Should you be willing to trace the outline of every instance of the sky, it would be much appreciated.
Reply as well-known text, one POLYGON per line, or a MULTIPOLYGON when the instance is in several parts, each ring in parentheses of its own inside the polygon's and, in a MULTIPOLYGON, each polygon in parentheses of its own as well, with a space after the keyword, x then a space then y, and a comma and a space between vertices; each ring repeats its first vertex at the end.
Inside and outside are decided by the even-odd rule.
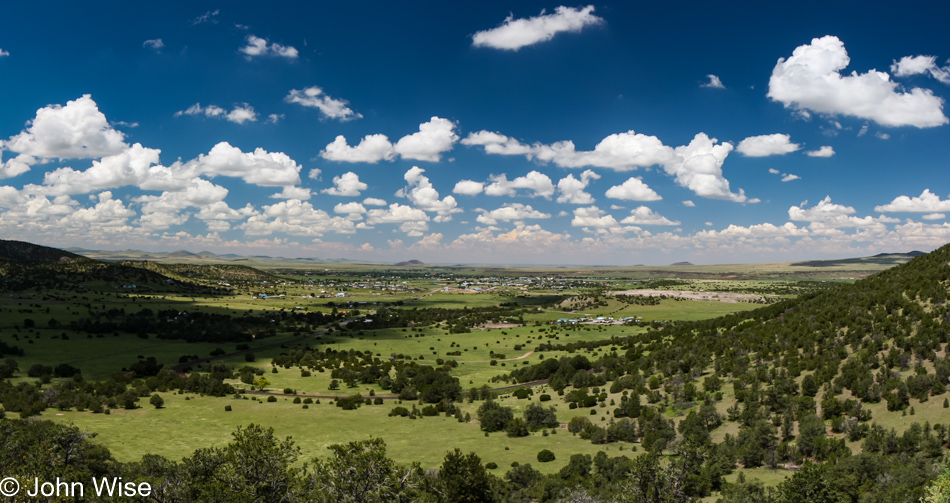
POLYGON ((21 2, 5 6, 0 22, 0 237, 60 247, 114 250, 188 251, 385 262, 414 259, 441 264, 647 265, 764 262, 851 257, 936 248, 950 241, 950 121, 945 103, 950 93, 950 9, 942 2, 842 2, 753 3, 635 2, 572 4, 537 2, 129 2, 21 2))

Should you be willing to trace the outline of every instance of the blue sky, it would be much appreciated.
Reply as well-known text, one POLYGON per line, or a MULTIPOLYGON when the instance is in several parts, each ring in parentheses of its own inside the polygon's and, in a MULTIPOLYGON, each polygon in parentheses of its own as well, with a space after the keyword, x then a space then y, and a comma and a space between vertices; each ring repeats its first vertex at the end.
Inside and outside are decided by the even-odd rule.
POLYGON ((417 258, 431 263, 614 264, 723 263, 841 257, 936 248, 950 240, 948 92, 950 88, 949 10, 939 2, 798 2, 793 8, 747 1, 724 6, 695 2, 621 2, 617 4, 377 2, 255 4, 247 2, 167 4, 45 2, 7 6, 0 26, 0 236, 62 247, 198 251, 383 261, 417 258))

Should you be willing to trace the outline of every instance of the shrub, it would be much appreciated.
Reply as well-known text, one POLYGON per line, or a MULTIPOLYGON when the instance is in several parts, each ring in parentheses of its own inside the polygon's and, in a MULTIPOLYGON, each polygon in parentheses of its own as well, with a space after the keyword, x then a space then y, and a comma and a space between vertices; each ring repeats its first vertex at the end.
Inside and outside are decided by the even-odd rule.
POLYGON ((270 396, 267 398, 267 402, 277 402, 277 398, 274 396, 270 396))
POLYGON ((537 460, 541 463, 554 461, 556 459, 554 453, 547 449, 545 449, 540 451, 537 455, 537 460))
POLYGON ((409 416, 410 412, 406 407, 398 406, 393 408, 389 414, 390 417, 395 416, 405 417, 409 416))
POLYGON ((490 462, 485 465, 485 467, 486 469, 491 470, 497 469, 498 467, 497 463, 493 462, 490 462))
POLYGON ((226 405, 224 409, 224 410, 228 412, 232 411, 232 406, 230 405, 226 405))

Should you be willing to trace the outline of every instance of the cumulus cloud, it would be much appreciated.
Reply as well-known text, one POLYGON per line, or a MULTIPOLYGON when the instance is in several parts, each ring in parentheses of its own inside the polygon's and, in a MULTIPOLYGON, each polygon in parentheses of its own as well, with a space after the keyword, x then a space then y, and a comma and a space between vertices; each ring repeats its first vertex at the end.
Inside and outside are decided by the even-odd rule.
POLYGON ((452 121, 434 116, 430 121, 420 124, 418 132, 403 137, 394 145, 385 134, 366 135, 357 146, 350 147, 344 135, 340 135, 319 154, 322 158, 333 161, 354 163, 358 162, 375 163, 384 160, 393 161, 398 153, 402 158, 435 162, 439 161, 442 153, 451 150, 459 138, 454 131, 455 125, 452 121))
POLYGON ((175 118, 184 115, 202 115, 214 118, 223 118, 238 124, 243 124, 246 122, 253 122, 257 120, 257 114, 252 106, 246 103, 236 105, 229 113, 223 108, 213 105, 202 107, 199 102, 184 110, 179 111, 174 114, 175 118))
POLYGON ((312 195, 310 189, 302 187, 288 186, 284 186, 281 193, 271 194, 270 198, 281 199, 290 199, 309 200, 312 195))
POLYGON ((362 118, 363 116, 348 107, 349 102, 345 100, 333 98, 325 94, 321 88, 314 86, 300 90, 294 89, 284 98, 285 102, 298 104, 305 107, 316 108, 319 110, 324 118, 335 119, 342 121, 347 121, 362 118))
POLYGON ((438 191, 433 186, 428 177, 424 176, 425 169, 414 166, 404 174, 404 178, 410 185, 397 192, 397 196, 408 198, 413 205, 425 211, 439 213, 435 221, 442 222, 451 221, 451 214, 461 212, 454 197, 450 195, 440 200, 438 191))
POLYGON ((695 207, 695 203, 693 201, 689 200, 686 200, 682 202, 683 205, 687 207, 695 207))
POLYGON ((551 215, 534 209, 530 205, 526 205, 519 203, 511 203, 491 211, 483 210, 481 215, 476 218, 477 221, 485 225, 495 225, 500 221, 509 222, 514 220, 537 219, 546 219, 551 217, 551 215))
POLYGON ((423 210, 406 205, 401 205, 397 203, 393 203, 386 209, 376 209, 368 210, 366 222, 368 225, 387 224, 399 224, 400 230, 413 237, 421 237, 428 228, 429 217, 423 210))
POLYGON ((29 185, 23 189, 31 192, 57 195, 84 193, 110 188, 132 185, 144 190, 181 190, 193 179, 200 176, 214 177, 221 176, 240 178, 248 183, 261 186, 276 186, 298 185, 300 181, 299 172, 301 168, 293 159, 281 152, 269 152, 259 148, 252 152, 246 153, 224 141, 213 147, 208 153, 186 162, 179 161, 167 167, 158 164, 160 151, 135 144, 122 153, 105 157, 92 163, 91 167, 83 171, 65 167, 46 173, 42 186, 29 185))
POLYGON ((347 218, 351 220, 361 220, 367 211, 363 205, 358 202, 352 201, 354 202, 340 203, 334 206, 333 213, 347 214, 347 218))
POLYGON ((789 218, 796 221, 821 221, 832 220, 844 216, 850 215, 855 213, 855 208, 832 203, 830 195, 826 197, 816 205, 807 209, 804 208, 807 203, 803 203, 799 206, 793 206, 788 210, 789 218))
POLYGON ((385 200, 377 198, 366 198, 363 202, 364 205, 371 206, 386 206, 387 202, 385 200))
POLYGON ((593 151, 577 151, 572 141, 564 141, 549 145, 539 143, 529 146, 499 133, 482 131, 468 135, 461 143, 467 145, 482 146, 487 153, 503 155, 522 155, 543 163, 552 162, 561 167, 576 168, 588 166, 609 168, 619 171, 659 165, 681 185, 690 189, 703 197, 731 200, 737 202, 758 202, 758 200, 747 198, 741 188, 738 193, 731 193, 728 181, 722 176, 722 165, 733 148, 731 143, 717 144, 718 140, 710 138, 703 133, 697 134, 689 145, 674 148, 664 145, 658 138, 637 133, 633 131, 610 135, 596 145, 593 151))
POLYGON ((577 180, 572 173, 558 181, 558 191, 560 195, 557 199, 557 203, 582 204, 590 204, 594 202, 594 198, 588 193, 584 191, 592 180, 600 179, 602 177, 591 170, 585 170, 577 180))
POLYGON ((56 104, 47 106, 38 110, 35 117, 24 131, 0 143, 0 148, 20 154, 20 162, 27 164, 36 164, 35 160, 30 158, 88 159, 117 154, 129 147, 124 141, 124 134, 112 128, 89 94, 69 102, 64 106, 56 104))
POLYGON ((381 134, 366 135, 357 146, 349 147, 346 138, 341 134, 320 153, 321 158, 333 161, 355 163, 359 162, 376 163, 382 160, 392 161, 395 157, 395 152, 392 144, 385 135, 381 134))
POLYGON ((247 43, 246 46, 239 48, 239 51, 245 55, 248 60, 258 56, 271 56, 282 57, 290 59, 295 59, 299 56, 297 49, 291 46, 286 46, 276 43, 270 43, 267 39, 248 34, 245 39, 247 43))
POLYGON ((804 204, 790 207, 788 211, 789 218, 794 221, 806 221, 811 222, 809 226, 810 231, 817 234, 832 235, 841 232, 836 229, 851 227, 870 229, 880 233, 886 230, 884 224, 900 222, 898 219, 890 218, 884 216, 876 217, 869 216, 863 217, 852 216, 855 212, 855 208, 832 203, 829 195, 815 206, 806 209, 804 204))
MULTIPOLYGON (((4 162, 0 162, 0 179, 11 178, 30 171, 30 164, 17 158, 13 158, 4 162)), ((25 159, 32 161, 33 159, 26 155, 25 159)))
POLYGON ((621 223, 635 225, 652 225, 671 226, 680 225, 680 221, 672 221, 656 213, 651 209, 645 206, 639 206, 638 208, 631 210, 630 215, 622 220, 621 223))
POLYGON ((469 135, 461 142, 465 145, 482 146, 486 153, 504 155, 524 155, 529 159, 536 160, 543 163, 553 162, 557 166, 567 168, 600 167, 623 171, 669 162, 674 156, 673 149, 664 145, 657 137, 640 134, 633 131, 610 135, 597 144, 593 151, 577 151, 573 141, 567 140, 548 145, 539 142, 529 146, 521 143, 517 140, 498 133, 483 130, 469 135))
POLYGON ((185 165, 184 170, 193 169, 198 173, 214 176, 221 176, 238 177, 251 184, 262 186, 274 186, 297 185, 300 181, 299 173, 302 167, 291 158, 282 152, 269 152, 259 147, 253 152, 244 152, 226 142, 220 142, 212 148, 207 155, 202 154, 196 159, 185 165))
POLYGON ((492 175, 489 177, 492 183, 485 187, 485 194, 491 196, 507 196, 514 197, 519 189, 524 189, 531 192, 530 197, 535 197, 540 196, 548 199, 555 193, 555 187, 551 179, 546 175, 537 171, 531 171, 526 175, 510 181, 507 179, 506 174, 496 175, 492 175))
POLYGON ((453 193, 464 195, 471 195, 473 196, 482 193, 484 190, 484 183, 470 180, 462 180, 456 183, 453 189, 453 193))
POLYGON ((930 214, 924 215, 920 218, 927 220, 941 220, 946 218, 946 214, 942 213, 932 213, 930 214))
POLYGON ((787 182, 800 179, 801 177, 797 175, 791 174, 783 174, 782 178, 781 179, 782 182, 787 182))
POLYGON ((726 89, 719 77, 713 74, 708 74, 707 76, 708 82, 701 84, 700 88, 701 87, 705 88, 726 89))
POLYGON ((574 216, 570 226, 577 227, 582 227, 586 230, 593 230, 612 233, 623 233, 629 230, 638 230, 634 227, 624 227, 611 215, 595 206, 577 208, 573 210, 574 216))
POLYGON ((829 146, 823 146, 816 150, 810 151, 806 151, 806 155, 813 157, 819 157, 823 158, 832 157, 835 153, 833 147, 829 146))
POLYGON ((621 185, 613 186, 606 191, 605 196, 609 198, 615 199, 641 201, 651 201, 662 200, 661 196, 648 186, 639 178, 631 177, 621 185))
POLYGON ((940 212, 950 212, 950 199, 946 200, 941 200, 937 194, 932 193, 929 189, 925 189, 920 196, 914 197, 910 197, 903 195, 896 198, 890 203, 883 205, 876 206, 874 210, 877 212, 919 212, 923 213, 940 212))
POLYGON ((892 64, 891 69, 895 77, 902 77, 926 73, 943 84, 950 85, 950 66, 939 67, 936 63, 936 56, 931 56, 919 55, 917 56, 906 56, 897 61, 892 64))
POLYGON ((442 153, 451 150, 459 138, 454 131, 456 124, 447 119, 434 116, 428 122, 420 124, 418 132, 403 137, 394 145, 394 149, 402 158, 434 162, 439 162, 442 153))
POLYGON ((392 161, 396 156, 391 143, 384 134, 366 135, 357 146, 350 147, 343 135, 337 136, 320 154, 322 158, 333 161, 355 163, 357 162, 376 163, 382 160, 392 161))
POLYGON ((242 224, 238 228, 244 230, 247 235, 269 235, 275 232, 301 236, 320 236, 330 232, 342 234, 350 234, 355 233, 355 224, 349 219, 342 217, 333 217, 324 211, 316 209, 308 202, 292 199, 264 207, 262 212, 252 215, 242 224))
POLYGON ((337 196, 356 197, 360 196, 361 192, 368 188, 368 184, 360 181, 358 175, 353 172, 348 172, 333 178, 334 187, 322 190, 321 192, 330 195, 337 196))
POLYGON ((689 145, 677 147, 675 151, 675 159, 663 165, 664 170, 675 179, 678 184, 691 190, 698 195, 702 197, 727 200, 737 202, 758 202, 748 198, 740 188, 738 193, 731 192, 729 181, 723 177, 722 168, 724 161, 733 148, 732 144, 728 143, 718 144, 718 140, 709 138, 705 133, 698 133, 689 145))
POLYGON ((556 7, 554 14, 546 14, 543 10, 539 16, 526 18, 514 19, 513 15, 509 15, 501 25, 492 29, 480 31, 473 35, 473 46, 516 51, 523 47, 550 40, 560 32, 580 32, 584 27, 604 23, 603 19, 594 15, 594 6, 590 5, 582 8, 574 8, 562 6, 556 7))
POLYGON ((152 49, 157 51, 165 46, 161 38, 155 39, 150 39, 143 42, 143 47, 152 49))
POLYGON ((791 143, 789 134, 772 134, 749 137, 742 140, 736 148, 736 151, 748 157, 763 157, 775 155, 782 155, 799 150, 800 144, 791 143))
POLYGON ((769 84, 768 98, 783 104, 786 108, 832 115, 848 115, 871 120, 885 126, 914 126, 920 128, 940 126, 949 122, 943 111, 943 101, 929 90, 914 88, 907 92, 900 91, 896 82, 891 81, 887 73, 871 70, 863 74, 855 72, 845 76, 839 73, 851 63, 843 43, 835 36, 826 36, 813 39, 810 44, 799 46, 788 59, 780 58, 773 71, 769 84))

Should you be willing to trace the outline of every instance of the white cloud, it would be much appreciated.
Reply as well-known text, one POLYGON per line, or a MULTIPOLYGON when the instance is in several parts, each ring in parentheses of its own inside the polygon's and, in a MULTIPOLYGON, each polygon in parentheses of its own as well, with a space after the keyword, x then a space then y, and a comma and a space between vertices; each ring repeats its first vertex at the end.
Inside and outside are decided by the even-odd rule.
POLYGON ((222 203, 229 191, 225 188, 200 178, 191 179, 182 189, 171 191, 164 191, 160 196, 151 195, 139 196, 133 200, 138 203, 142 203, 142 214, 138 221, 141 226, 149 230, 166 229, 174 225, 180 225, 186 222, 191 215, 182 211, 189 207, 204 208, 216 203, 222 203))
POLYGON ((366 135, 356 147, 350 147, 347 143, 346 138, 341 134, 320 153, 321 158, 333 161, 355 163, 359 162, 376 163, 382 160, 392 161, 395 157, 395 152, 392 144, 385 135, 381 134, 366 135))
POLYGON ((707 74, 708 82, 701 84, 700 88, 701 87, 705 88, 726 89, 719 77, 713 74, 707 74))
POLYGON ((150 39, 143 42, 143 47, 149 48, 153 49, 157 51, 165 46, 161 38, 156 39, 150 39))
POLYGON ((890 139, 890 135, 886 133, 880 132, 878 132, 874 135, 879 139, 886 140, 890 139))
POLYGON ((348 172, 333 178, 334 187, 322 190, 321 192, 330 195, 337 196, 356 197, 360 196, 361 191, 366 190, 369 186, 365 183, 360 181, 358 175, 353 172, 348 172))
POLYGON ((765 135, 749 137, 742 140, 736 148, 736 151, 748 157, 763 157, 775 155, 782 155, 799 150, 800 144, 790 143, 790 135, 784 134, 772 134, 770 135, 765 135))
POLYGON ((835 154, 833 147, 829 146, 821 146, 818 150, 810 151, 806 151, 806 155, 813 157, 820 157, 824 158, 831 157, 835 154))
POLYGON ((695 203, 693 201, 689 200, 686 200, 682 202, 683 205, 687 207, 695 207, 695 203))
POLYGON ((855 208, 832 203, 830 195, 826 197, 816 205, 808 209, 804 209, 805 203, 800 206, 793 206, 788 210, 789 218, 796 221, 823 221, 832 220, 855 213, 855 208))
POLYGON ((226 118, 231 122, 242 124, 249 121, 253 122, 257 120, 257 115, 252 106, 246 103, 235 106, 235 108, 227 114, 226 118))
POLYGON ((284 100, 289 103, 295 103, 305 107, 317 108, 325 118, 347 121, 362 118, 361 114, 355 112, 348 106, 349 102, 341 99, 335 99, 325 94, 321 88, 313 86, 300 90, 294 89, 290 91, 284 100))
POLYGON ((311 190, 307 188, 291 186, 283 186, 282 192, 270 195, 269 198, 282 199, 288 199, 309 200, 312 195, 311 190))
POLYGON ((0 57, 6 57, 10 55, 9 51, 3 50, 1 47, 0 50, 0 57))
POLYGON ((575 178, 572 173, 558 181, 558 191, 560 194, 557 200, 558 203, 581 204, 590 204, 594 202, 594 198, 588 193, 584 192, 591 180, 595 180, 602 177, 589 169, 581 174, 580 179, 575 178))
POLYGON ((522 144, 517 140, 496 132, 483 130, 476 132, 470 133, 467 137, 461 140, 461 144, 469 146, 480 146, 484 147, 486 153, 504 155, 530 155, 533 147, 522 144))
POLYGON ((535 197, 540 196, 545 198, 549 198, 555 193, 555 187, 551 179, 546 175, 537 171, 531 171, 526 175, 509 181, 505 174, 497 175, 492 175, 489 177, 492 183, 485 187, 485 194, 491 196, 507 196, 514 197, 519 189, 525 189, 531 191, 530 197, 535 197))
POLYGON ((285 117, 285 114, 270 114, 269 113, 267 122, 272 124, 276 124, 277 123, 285 117))
POLYGON ((484 183, 470 180, 462 180, 457 182, 453 190, 453 193, 464 195, 469 195, 473 196, 482 193, 484 190, 484 183))
POLYGON ((813 39, 810 44, 799 46, 788 59, 780 58, 773 71, 769 85, 768 98, 783 103, 785 107, 832 115, 843 114, 871 120, 885 126, 914 126, 920 128, 940 126, 947 123, 948 119, 943 113, 943 100, 933 95, 932 91, 914 87, 908 92, 899 91, 897 83, 890 80, 889 74, 873 70, 860 74, 856 72, 845 76, 839 73, 851 63, 843 43, 835 36, 826 36, 813 39))
POLYGON ((371 206, 386 206, 387 202, 385 200, 377 198, 366 198, 363 202, 364 205, 371 206))
POLYGON ((394 149, 402 158, 434 162, 440 161, 441 153, 451 150, 459 138, 454 132, 455 124, 450 120, 434 116, 428 122, 420 124, 418 132, 403 137, 394 145, 394 149))
POLYGON ((781 179, 782 182, 787 182, 800 179, 801 177, 797 175, 791 174, 783 174, 782 178, 781 179))
POLYGON ((237 227, 244 230, 247 235, 269 235, 275 232, 303 236, 321 236, 326 233, 331 232, 342 234, 350 234, 355 233, 355 224, 350 220, 343 217, 332 217, 323 210, 314 209, 310 203, 292 199, 263 207, 263 212, 250 216, 245 223, 237 227))
POLYGON ((345 203, 340 203, 334 206, 333 213, 347 214, 347 218, 351 220, 361 220, 363 214, 367 213, 367 211, 363 205, 355 201, 345 203))
POLYGON ((892 64, 891 69, 895 77, 903 77, 913 75, 928 73, 932 77, 944 84, 950 85, 950 66, 939 67, 936 63, 936 56, 931 56, 920 55, 916 56, 904 56, 900 61, 896 61, 892 64))
POLYGON ((214 118, 224 118, 231 122, 242 124, 246 122, 253 122, 257 120, 257 114, 252 106, 246 103, 237 105, 229 112, 222 108, 214 105, 210 105, 206 107, 202 107, 199 102, 188 108, 175 113, 174 116, 179 117, 183 115, 203 115, 214 118))
POLYGON ((773 168, 769 168, 768 172, 771 174, 778 174, 781 172, 778 170, 773 168))
POLYGON ((624 227, 612 216, 595 206, 577 208, 573 210, 574 217, 571 222, 571 226, 599 230, 612 233, 623 233, 629 230, 638 230, 634 227, 624 227))
POLYGON ((320 179, 320 176, 322 172, 319 168, 312 168, 309 172, 308 177, 309 179, 318 180, 320 179))
POLYGON ((925 189, 919 196, 913 198, 903 195, 896 198, 889 204, 876 206, 874 211, 879 212, 919 212, 923 213, 938 212, 950 212, 950 199, 942 201, 938 195, 931 193, 929 189, 925 189))
POLYGON ((212 148, 207 155, 202 154, 196 159, 186 164, 185 168, 194 170, 199 173, 213 176, 217 175, 242 178, 247 183, 263 186, 274 186, 297 185, 300 181, 299 173, 302 167, 291 158, 282 152, 269 152, 259 147, 253 152, 245 153, 226 142, 220 142, 212 148))
POLYGON ((931 214, 924 215, 920 218, 927 220, 941 220, 946 218, 946 214, 942 213, 929 213, 931 214))
POLYGON ((424 176, 425 169, 414 166, 404 174, 404 178, 410 185, 399 191, 396 196, 408 198, 412 204, 423 210, 438 213, 436 221, 443 222, 451 220, 451 214, 461 212, 454 197, 450 195, 440 200, 438 191, 433 186, 428 177, 424 176))
POLYGON ((56 105, 49 105, 38 110, 34 119, 28 123, 27 129, 5 141, 0 142, 0 148, 21 154, 20 162, 35 165, 36 161, 28 158, 90 159, 117 154, 127 149, 123 133, 113 129, 89 95, 84 95, 79 99, 67 102, 66 106, 56 105))
POLYGON ((578 32, 587 26, 599 24, 605 22, 602 18, 592 15, 595 7, 591 5, 583 8, 574 8, 562 6, 557 7, 554 14, 546 14, 543 10, 539 16, 527 18, 514 19, 513 15, 509 15, 501 25, 492 29, 480 31, 473 35, 473 46, 517 51, 523 47, 550 40, 557 34, 563 32, 578 32))
POLYGON ((593 151, 577 151, 573 142, 569 140, 557 142, 549 145, 538 143, 528 146, 504 135, 487 131, 481 131, 469 134, 462 142, 463 144, 483 146, 486 153, 505 155, 525 155, 528 159, 532 159, 545 163, 552 162, 557 166, 567 168, 600 167, 623 171, 670 162, 674 156, 673 149, 665 145, 656 137, 636 133, 632 131, 609 135, 596 145, 593 151))
POLYGON ((640 206, 637 208, 630 211, 631 215, 621 220, 621 223, 635 225, 656 225, 671 226, 680 225, 680 221, 672 221, 654 212, 649 208, 645 206, 640 206))
POLYGON ((853 227, 879 233, 887 231, 884 224, 901 222, 901 220, 884 216, 876 217, 869 216, 863 217, 852 216, 855 212, 854 208, 833 203, 829 195, 815 206, 805 209, 805 202, 800 206, 793 206, 788 209, 789 219, 796 221, 810 221, 809 231, 818 235, 841 235, 841 228, 853 227))
POLYGON ((514 220, 537 219, 546 219, 551 217, 551 215, 534 209, 529 205, 524 205, 520 203, 511 203, 490 211, 483 210, 482 214, 477 217, 477 222, 487 225, 495 225, 500 221, 509 222, 514 220))
POLYGON ((209 11, 199 16, 193 20, 193 25, 201 24, 207 22, 217 23, 217 20, 213 18, 221 12, 218 8, 213 11, 209 11))
POLYGON ((722 176, 722 166, 726 158, 733 148, 731 143, 717 144, 718 140, 710 138, 703 133, 698 133, 688 145, 675 148, 676 156, 674 160, 663 165, 664 169, 669 175, 674 176, 678 184, 691 190, 699 196, 714 199, 722 199, 737 202, 754 202, 747 198, 742 189, 737 193, 731 192, 729 182, 722 176))
POLYGON ((238 49, 241 53, 245 54, 248 60, 257 56, 276 56, 291 59, 295 59, 299 56, 297 49, 291 46, 286 46, 276 43, 269 43, 268 40, 254 35, 247 35, 246 38, 247 45, 238 49))
MULTIPOLYGON (((0 179, 11 178, 30 171, 30 164, 18 158, 13 158, 1 163, 0 164, 0 179)), ((32 158, 25 155, 24 159, 32 162, 32 158)))
MULTIPOLYGON (((155 171, 154 165, 158 163, 160 151, 146 148, 137 143, 123 152, 93 161, 92 166, 84 171, 78 171, 68 167, 59 168, 44 175, 43 186, 28 185, 25 190, 32 192, 59 195, 87 193, 129 185, 142 186, 155 171)), ((178 188, 194 176, 182 176, 175 186, 178 188)))
MULTIPOLYGON (((483 146, 486 152, 503 155, 522 155, 540 162, 553 162, 560 167, 575 168, 589 166, 610 168, 619 171, 623 171, 660 164, 668 174, 675 177, 677 183, 692 190, 703 197, 731 200, 737 202, 758 202, 746 197, 741 189, 736 193, 730 192, 729 183, 722 175, 722 163, 734 147, 729 143, 717 145, 718 140, 708 138, 704 133, 697 134, 689 145, 674 149, 663 144, 657 137, 630 132, 610 135, 596 145, 593 151, 577 151, 572 141, 564 141, 549 145, 537 143, 529 147, 504 135, 487 131, 469 134, 462 144, 483 146)), ((486 193, 493 187, 488 186, 486 193)))
POLYGON ((429 217, 423 210, 406 205, 401 205, 397 203, 393 203, 386 209, 376 209, 368 210, 366 224, 370 225, 385 224, 399 224, 400 230, 414 237, 421 237, 428 228, 429 217))

